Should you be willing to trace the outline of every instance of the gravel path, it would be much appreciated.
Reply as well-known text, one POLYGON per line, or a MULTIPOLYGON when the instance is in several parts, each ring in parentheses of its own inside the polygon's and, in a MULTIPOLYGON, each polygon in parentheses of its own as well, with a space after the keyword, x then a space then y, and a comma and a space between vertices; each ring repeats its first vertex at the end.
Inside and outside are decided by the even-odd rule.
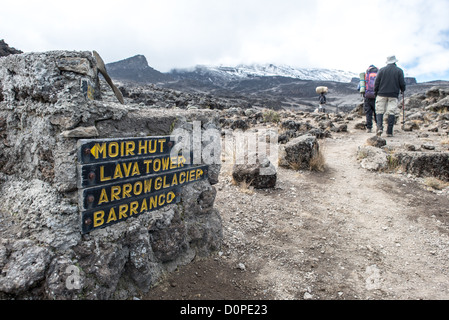
MULTIPOLYGON (((332 138, 319 140, 326 159, 326 169, 322 172, 298 171, 279 168, 276 189, 254 190, 232 184, 229 168, 223 167, 215 205, 220 210, 223 221, 224 242, 221 251, 209 259, 196 261, 172 275, 152 292, 148 299, 280 299, 287 300, 310 299, 449 299, 449 204, 448 193, 429 190, 420 179, 405 174, 372 172, 361 168, 356 156, 357 150, 372 135, 359 130, 353 130, 353 122, 349 132, 333 134, 332 138)), ((410 135, 400 132, 392 138, 386 142, 393 145, 409 141, 410 135)))

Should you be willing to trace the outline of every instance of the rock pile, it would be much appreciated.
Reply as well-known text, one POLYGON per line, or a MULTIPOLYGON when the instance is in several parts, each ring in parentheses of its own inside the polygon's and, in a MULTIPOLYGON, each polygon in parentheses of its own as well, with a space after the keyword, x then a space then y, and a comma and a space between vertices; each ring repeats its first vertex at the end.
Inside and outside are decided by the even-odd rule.
POLYGON ((406 118, 404 130, 409 131, 422 129, 433 132, 437 132, 441 131, 447 134, 449 133, 449 89, 446 87, 440 87, 436 86, 431 88, 424 93, 418 93, 413 95, 405 100, 406 110, 406 118))
POLYGON ((127 104, 137 104, 141 106, 145 106, 150 108, 183 109, 203 109, 220 110, 229 109, 234 107, 243 105, 248 106, 244 102, 238 99, 222 98, 217 97, 207 94, 188 92, 166 88, 152 84, 140 84, 120 79, 114 80, 126 100, 127 104))
POLYGON ((389 170, 405 172, 420 177, 433 177, 449 182, 449 153, 448 149, 449 121, 448 108, 449 89, 436 86, 429 89, 424 93, 416 93, 405 100, 406 117, 403 126, 397 121, 398 129, 409 133, 412 139, 401 144, 386 141, 378 137, 372 137, 367 140, 366 146, 359 147, 358 154, 361 166, 369 170, 389 170), (435 141, 420 142, 421 139, 430 139, 432 134, 435 141))

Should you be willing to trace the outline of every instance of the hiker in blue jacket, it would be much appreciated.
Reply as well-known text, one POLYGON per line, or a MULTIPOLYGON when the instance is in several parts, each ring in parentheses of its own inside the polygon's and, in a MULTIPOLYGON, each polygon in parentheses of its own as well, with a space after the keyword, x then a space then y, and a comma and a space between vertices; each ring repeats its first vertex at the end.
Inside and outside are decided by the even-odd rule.
POLYGON ((395 56, 389 56, 387 59, 387 65, 379 70, 375 82, 375 95, 376 97, 375 108, 377 116, 377 135, 381 136, 383 132, 383 125, 384 115, 387 115, 387 136, 389 137, 393 136, 393 128, 396 119, 395 112, 398 105, 398 101, 399 93, 404 94, 406 88, 403 70, 396 65, 397 60, 395 56))

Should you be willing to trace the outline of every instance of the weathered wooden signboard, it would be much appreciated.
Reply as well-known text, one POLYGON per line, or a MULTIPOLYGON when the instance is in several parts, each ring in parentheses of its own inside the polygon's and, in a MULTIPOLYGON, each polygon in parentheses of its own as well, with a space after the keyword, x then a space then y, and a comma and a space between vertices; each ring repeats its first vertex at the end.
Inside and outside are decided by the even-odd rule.
POLYGON ((141 214, 159 209, 167 205, 179 202, 181 194, 181 186, 207 178, 208 165, 190 165, 182 155, 170 155, 174 144, 169 137, 124 138, 120 139, 84 139, 78 141, 78 175, 79 203, 82 225, 82 233, 87 233, 99 228, 103 228, 141 214))

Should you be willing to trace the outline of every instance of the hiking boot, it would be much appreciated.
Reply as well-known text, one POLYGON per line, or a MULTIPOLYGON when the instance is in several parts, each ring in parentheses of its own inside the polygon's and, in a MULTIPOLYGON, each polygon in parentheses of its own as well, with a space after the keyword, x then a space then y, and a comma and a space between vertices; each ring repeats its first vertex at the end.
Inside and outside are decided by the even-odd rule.
POLYGON ((387 119, 388 124, 387 129, 387 136, 392 136, 393 134, 393 129, 395 122, 395 116, 393 115, 389 115, 387 119))
POLYGON ((367 133, 371 133, 372 131, 373 130, 369 128, 366 130, 367 133))
POLYGON ((379 136, 381 136, 383 131, 383 116, 385 115, 381 114, 377 114, 377 131, 376 135, 379 136))

